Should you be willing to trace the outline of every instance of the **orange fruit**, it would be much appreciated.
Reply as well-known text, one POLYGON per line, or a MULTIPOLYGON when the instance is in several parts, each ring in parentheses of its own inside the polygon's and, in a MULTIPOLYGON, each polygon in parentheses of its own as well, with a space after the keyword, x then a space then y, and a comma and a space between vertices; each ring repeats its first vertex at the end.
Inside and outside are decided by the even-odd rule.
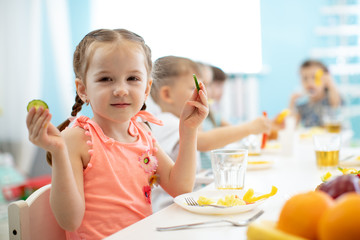
POLYGON ((353 192, 344 194, 338 198, 335 202, 334 206, 326 210, 320 220, 319 225, 318 231, 320 240, 351 240, 360 238, 360 194, 353 192))
POLYGON ((301 193, 293 196, 285 202, 280 214, 279 219, 277 223, 277 228, 285 232, 308 239, 317 239, 318 224, 321 216, 324 212, 334 204, 334 200, 326 193, 321 191, 309 191, 311 192, 301 193))

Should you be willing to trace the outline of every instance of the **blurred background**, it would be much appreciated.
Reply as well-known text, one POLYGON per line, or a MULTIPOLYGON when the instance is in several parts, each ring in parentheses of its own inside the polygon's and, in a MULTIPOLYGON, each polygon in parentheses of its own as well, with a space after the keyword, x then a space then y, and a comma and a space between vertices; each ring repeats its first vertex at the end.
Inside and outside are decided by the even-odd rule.
MULTIPOLYGON (((74 76, 72 68, 72 55, 77 44, 89 31, 99 28, 124 28, 134 31, 143 37, 152 50, 154 60, 160 56, 173 55, 187 57, 220 67, 229 75, 222 104, 225 117, 233 122, 245 121, 260 115, 262 111, 268 111, 269 117, 273 117, 288 106, 291 94, 301 88, 299 76, 299 66, 306 58, 315 58, 327 64, 346 103, 344 114, 354 132, 352 143, 357 146, 360 136, 360 103, 360 4, 358 0, 301 0, 296 1, 278 0, 224 0, 184 0, 180 1, 150 0, 127 1, 115 0, 10 0, 0 0, 0 153, 10 153, 18 169, 27 176, 35 176, 51 170, 43 158, 44 153, 29 142, 25 123, 27 103, 33 99, 42 99, 47 102, 53 115, 52 121, 56 126, 69 117, 75 94, 74 76)), ((82 114, 90 114, 90 110, 85 107, 82 114)))

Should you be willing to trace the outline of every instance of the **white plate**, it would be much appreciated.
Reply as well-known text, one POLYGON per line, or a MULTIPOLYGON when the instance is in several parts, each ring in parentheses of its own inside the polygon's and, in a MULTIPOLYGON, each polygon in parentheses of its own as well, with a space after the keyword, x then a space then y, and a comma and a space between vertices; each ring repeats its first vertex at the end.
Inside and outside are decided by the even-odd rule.
MULTIPOLYGON (((225 208, 219 208, 208 206, 204 207, 194 206, 188 206, 185 200, 185 197, 192 197, 196 202, 200 196, 203 196, 211 199, 217 202, 221 197, 223 200, 225 196, 235 194, 239 196, 242 199, 246 191, 244 190, 211 190, 205 191, 199 191, 180 195, 174 198, 174 202, 181 207, 191 212, 202 214, 215 214, 219 215, 230 214, 235 214, 249 211, 254 209, 261 204, 266 201, 266 199, 258 201, 252 204, 250 204, 225 208)), ((255 195, 261 195, 261 193, 255 193, 255 195)))

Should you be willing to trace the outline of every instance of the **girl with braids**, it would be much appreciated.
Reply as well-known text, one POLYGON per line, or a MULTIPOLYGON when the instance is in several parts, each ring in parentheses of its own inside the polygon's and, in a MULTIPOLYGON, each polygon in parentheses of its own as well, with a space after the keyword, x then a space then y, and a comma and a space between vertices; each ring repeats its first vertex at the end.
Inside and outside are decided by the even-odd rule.
POLYGON ((208 113, 207 98, 203 83, 199 92, 194 90, 191 97, 184 106, 180 119, 180 150, 175 164, 158 145, 148 127, 138 119, 158 124, 162 123, 145 110, 144 103, 150 92, 152 81, 150 76, 152 66, 150 50, 141 37, 129 31, 122 29, 113 30, 100 29, 91 32, 84 37, 77 47, 74 56, 75 85, 77 94, 71 115, 75 117, 84 103, 90 104, 93 112, 92 120, 85 116, 78 117, 71 128, 64 129, 71 122, 67 119, 58 129, 50 123, 51 115, 48 110, 32 108, 29 112, 26 121, 29 132, 29 139, 35 144, 47 150, 52 158, 52 183, 50 197, 51 208, 60 226, 66 230, 67 239, 102 239, 144 218, 152 213, 150 197, 152 183, 157 179, 159 183, 170 195, 175 196, 192 191, 195 179, 196 163, 196 147, 197 129, 208 113))

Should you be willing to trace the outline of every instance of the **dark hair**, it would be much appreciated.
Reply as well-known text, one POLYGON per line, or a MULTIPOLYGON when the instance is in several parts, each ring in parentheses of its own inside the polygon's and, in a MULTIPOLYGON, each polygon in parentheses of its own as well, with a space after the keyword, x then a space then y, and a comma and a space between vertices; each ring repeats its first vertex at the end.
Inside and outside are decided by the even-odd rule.
POLYGON ((302 69, 313 66, 317 66, 321 68, 325 73, 328 73, 329 71, 325 64, 324 65, 321 61, 310 59, 305 61, 301 64, 300 69, 302 69))
POLYGON ((224 82, 227 78, 227 76, 225 72, 221 69, 217 67, 213 66, 211 66, 213 73, 213 82, 224 82))
POLYGON ((171 86, 175 83, 174 78, 181 76, 185 74, 192 73, 199 75, 200 71, 199 67, 197 63, 187 58, 174 56, 166 56, 157 59, 154 64, 154 66, 152 74, 153 82, 150 94, 155 102, 158 103, 158 94, 161 87, 166 86, 171 86))
MULTIPOLYGON (((73 56, 73 69, 76 77, 86 83, 86 73, 88 69, 89 62, 96 47, 93 43, 114 43, 118 42, 127 41, 137 44, 140 46, 144 54, 146 60, 145 65, 150 77, 152 67, 151 54, 151 50, 145 43, 144 39, 140 36, 128 30, 124 29, 116 29, 112 30, 108 29, 99 29, 91 32, 86 35, 80 42, 77 46, 73 56)), ((75 117, 80 110, 81 112, 82 106, 84 103, 76 92, 75 103, 72 108, 71 116, 75 117)), ((64 130, 70 124, 70 120, 67 119, 57 127, 60 131, 64 130)), ((49 164, 52 165, 52 157, 50 152, 48 152, 46 157, 49 164)), ((146 110, 146 105, 144 104, 140 110, 146 110)))

